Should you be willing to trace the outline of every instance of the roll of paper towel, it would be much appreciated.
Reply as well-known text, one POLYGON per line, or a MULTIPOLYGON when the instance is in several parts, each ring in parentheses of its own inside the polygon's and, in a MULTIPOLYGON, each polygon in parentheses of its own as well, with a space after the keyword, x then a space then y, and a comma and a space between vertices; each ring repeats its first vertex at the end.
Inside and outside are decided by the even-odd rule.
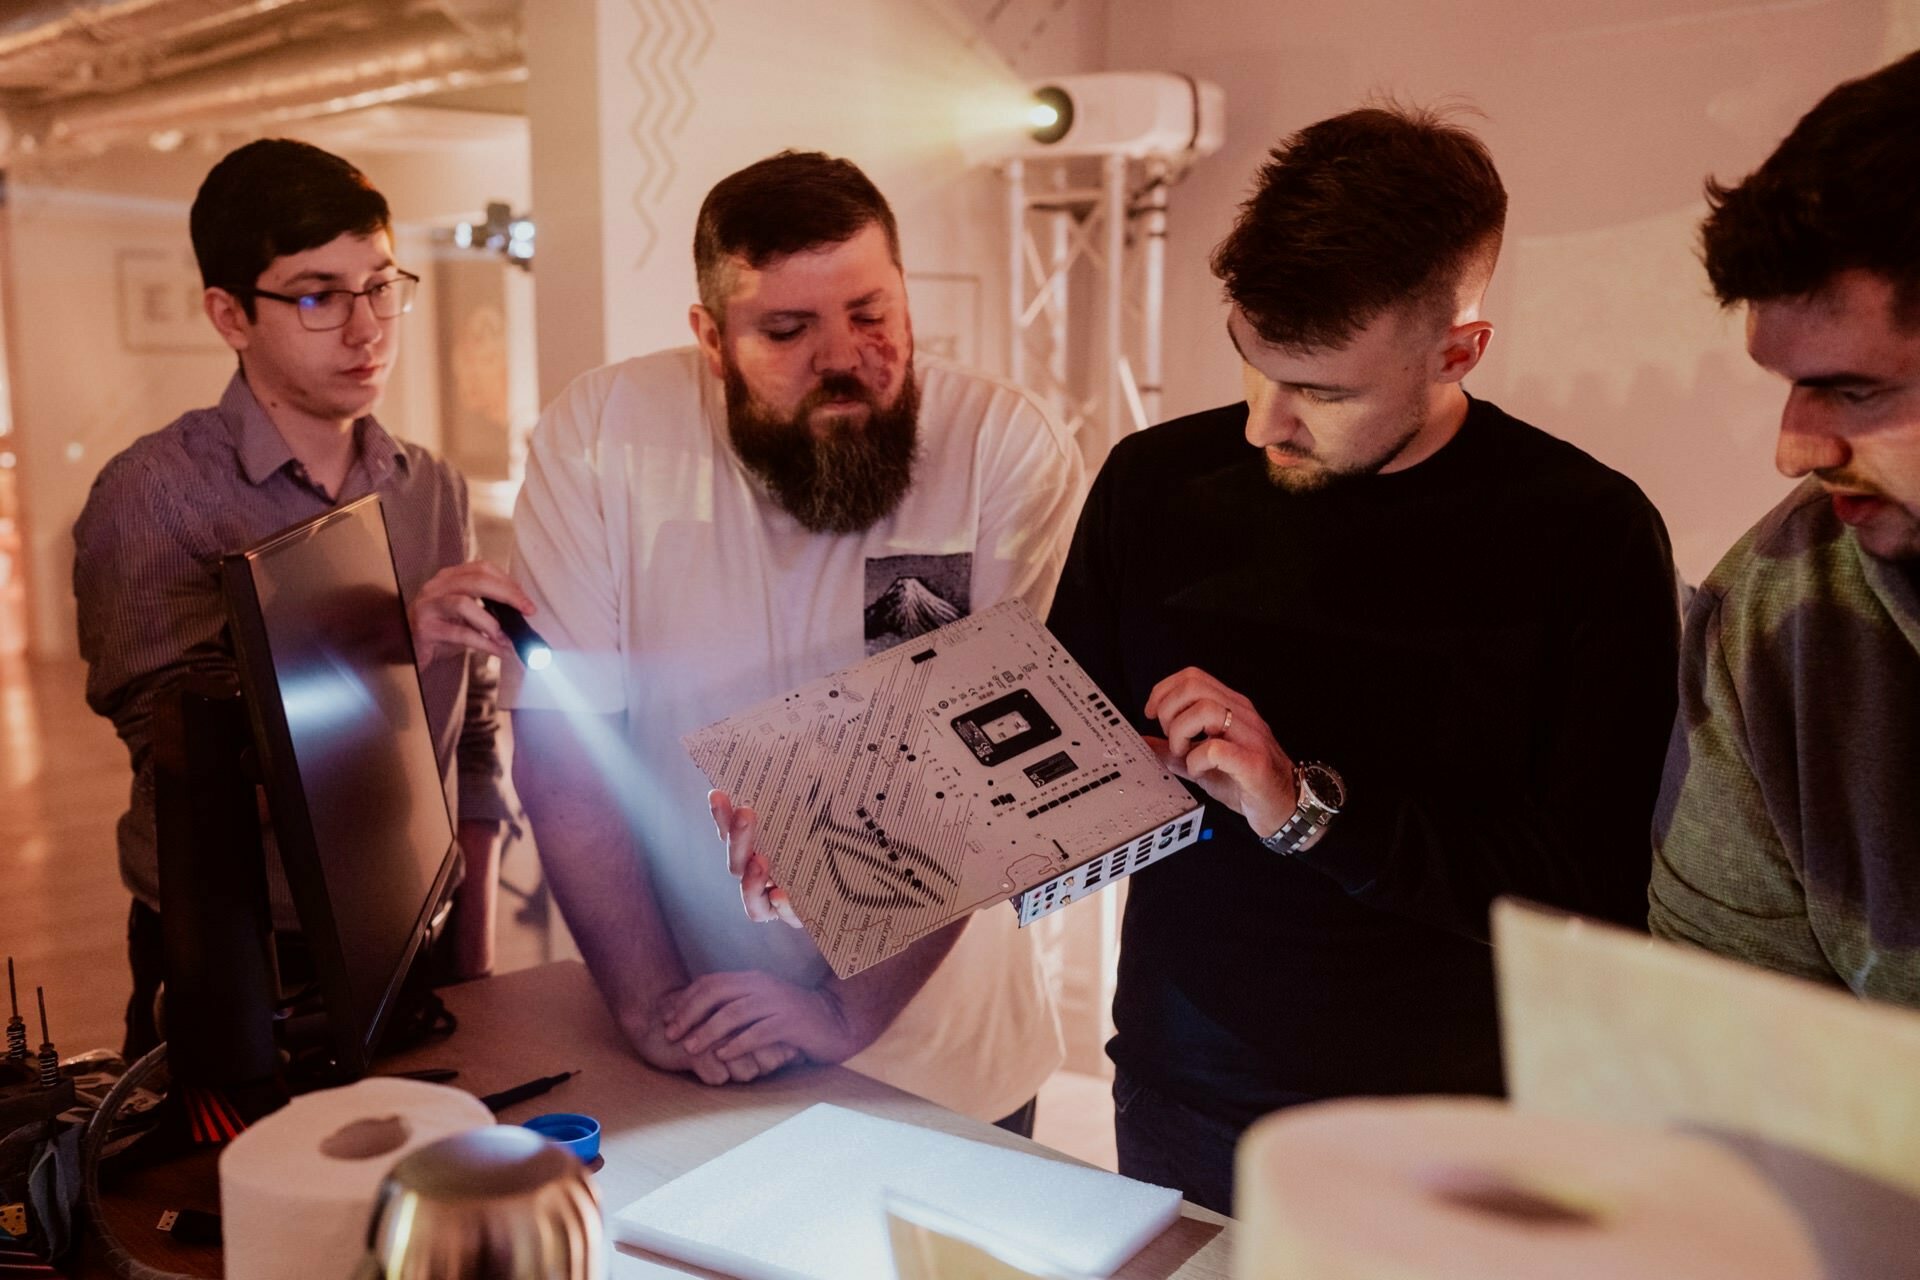
POLYGON ((368 1078, 348 1086, 302 1095, 240 1134, 220 1156, 219 1177, 226 1274, 251 1280, 305 1280, 349 1276, 365 1252, 370 1211, 385 1174, 406 1154, 440 1139, 494 1122, 488 1108, 469 1093, 445 1086, 394 1078, 368 1078))
POLYGON ((1416 1099, 1337 1102, 1271 1115, 1252 1129, 1238 1149, 1235 1211, 1242 1228, 1234 1250, 1236 1280, 1614 1280, 1654 1276, 1664 1280, 1815 1280, 1824 1274, 1813 1244, 1795 1213, 1744 1161, 1711 1141, 1647 1129, 1616 1127, 1513 1110, 1490 1100, 1416 1099))

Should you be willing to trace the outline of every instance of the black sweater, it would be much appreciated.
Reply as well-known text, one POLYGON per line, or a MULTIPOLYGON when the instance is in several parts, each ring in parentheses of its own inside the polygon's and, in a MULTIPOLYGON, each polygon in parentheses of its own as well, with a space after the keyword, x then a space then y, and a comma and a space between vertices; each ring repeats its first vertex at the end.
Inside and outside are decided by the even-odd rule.
POLYGON ((1419 466, 1295 496, 1268 482, 1263 454, 1244 441, 1244 404, 1192 415, 1122 441, 1095 480, 1048 623, 1056 635, 1143 732, 1160 732, 1142 713, 1153 684, 1185 666, 1200 667, 1250 699, 1294 760, 1325 760, 1344 775, 1349 805, 1315 849, 1290 860, 1265 849, 1240 815, 1210 804, 1207 840, 1134 877, 1124 923, 1112 1055, 1128 1073, 1206 1112, 1240 1122, 1292 1100, 1345 1094, 1502 1091, 1488 922, 1490 901, 1507 893, 1644 928, 1650 820, 1675 703, 1677 624, 1670 545, 1658 514, 1631 480, 1483 401, 1474 401, 1459 435, 1419 466))

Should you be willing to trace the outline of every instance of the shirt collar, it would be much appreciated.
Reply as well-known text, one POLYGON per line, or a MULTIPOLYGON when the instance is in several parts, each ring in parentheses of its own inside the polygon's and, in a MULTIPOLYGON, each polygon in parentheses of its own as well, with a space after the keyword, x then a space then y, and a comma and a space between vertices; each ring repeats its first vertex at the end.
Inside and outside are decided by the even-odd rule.
MULTIPOLYGON (((241 371, 235 371, 221 399, 218 409, 232 433, 246 479, 256 487, 295 459, 285 439, 257 399, 241 371)), ((363 466, 375 486, 397 467, 404 471, 411 465, 407 454, 370 413, 355 422, 358 465, 363 466)))

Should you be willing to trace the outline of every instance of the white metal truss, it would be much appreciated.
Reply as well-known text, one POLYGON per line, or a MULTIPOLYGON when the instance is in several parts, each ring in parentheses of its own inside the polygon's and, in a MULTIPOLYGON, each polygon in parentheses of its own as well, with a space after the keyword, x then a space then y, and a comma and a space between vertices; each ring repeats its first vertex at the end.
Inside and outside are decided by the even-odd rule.
POLYGON ((1008 193, 1009 376, 1047 401, 1069 429, 1081 436, 1083 453, 1096 464, 1121 436, 1158 420, 1161 402, 1162 340, 1168 193, 1192 159, 1186 155, 1151 156, 1139 161, 1113 154, 1079 163, 1098 166, 1098 184, 1074 186, 1073 159, 1029 158, 1009 160, 1001 167, 1008 193), (1086 310, 1098 319, 1090 332, 1076 332, 1077 299, 1092 299, 1086 310))
MULTIPOLYGON (((1098 165, 1098 185, 1074 185, 1074 158, 1019 158, 1003 164, 1008 203, 1009 377, 1045 400, 1077 439, 1092 472, 1122 436, 1160 420, 1165 246, 1169 190, 1196 157, 1190 153, 1133 160, 1117 155, 1078 160, 1081 175, 1098 165), (1090 332, 1075 333, 1076 296, 1097 325, 1081 322, 1090 332)), ((1076 967, 1090 960, 1099 980, 1091 1008, 1085 1011, 1095 1022, 1093 1042, 1102 1045, 1113 1032, 1111 1010, 1116 981, 1120 918, 1125 885, 1104 892, 1087 908, 1097 923, 1092 939, 1076 939, 1060 927, 1039 929, 1055 952, 1073 951, 1076 967)))

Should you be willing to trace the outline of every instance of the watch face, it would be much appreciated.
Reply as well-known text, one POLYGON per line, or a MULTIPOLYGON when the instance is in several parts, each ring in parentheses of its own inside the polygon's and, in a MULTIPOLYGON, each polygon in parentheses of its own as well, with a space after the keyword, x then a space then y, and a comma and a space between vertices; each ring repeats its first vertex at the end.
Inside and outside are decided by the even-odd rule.
POLYGON ((1325 765, 1317 764, 1302 765, 1301 778, 1303 786, 1317 805, 1334 812, 1340 811, 1347 803, 1344 785, 1339 775, 1325 765))

